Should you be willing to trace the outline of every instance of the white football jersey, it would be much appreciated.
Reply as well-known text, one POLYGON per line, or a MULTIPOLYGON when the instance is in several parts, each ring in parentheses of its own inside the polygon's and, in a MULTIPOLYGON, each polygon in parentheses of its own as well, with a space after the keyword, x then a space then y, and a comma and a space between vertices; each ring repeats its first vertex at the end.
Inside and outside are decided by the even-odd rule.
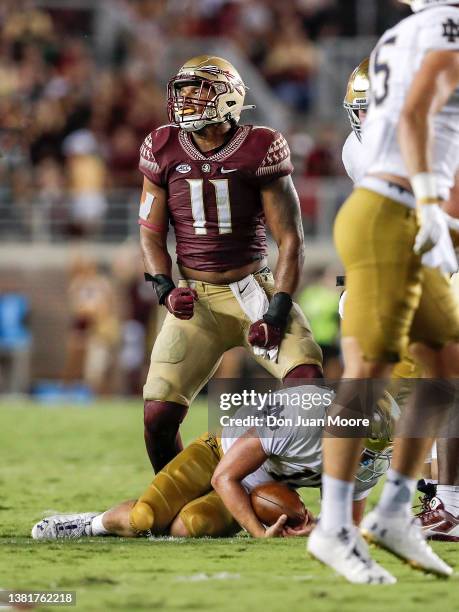
POLYGON ((347 138, 342 150, 342 160, 347 174, 354 184, 358 183, 363 179, 368 163, 366 156, 364 154, 364 148, 354 132, 351 132, 347 138))
MULTIPOLYGON (((326 408, 331 405, 334 395, 332 390, 313 386, 302 386, 282 390, 281 393, 290 396, 289 401, 269 406, 263 410, 264 422, 262 426, 255 426, 259 439, 268 458, 262 466, 241 482, 248 492, 260 484, 275 481, 281 482, 293 488, 308 487, 320 487, 322 468, 322 436, 325 425, 320 421, 326 418, 326 408), (296 397, 306 398, 319 397, 320 394, 324 401, 317 406, 312 406, 307 409, 295 404, 296 397), (270 414, 277 423, 269 424, 266 418, 270 414), (307 424, 297 425, 299 418, 308 420, 307 424), (287 424, 278 426, 279 418, 285 419, 287 424), (291 419, 291 424, 286 420, 291 419)), ((221 438, 222 447, 224 453, 251 427, 227 427, 223 428, 221 438)), ((364 482, 355 480, 354 500, 365 499, 380 478, 375 477, 364 482)), ((240 409, 234 417, 242 417, 255 414, 254 410, 240 409)))
MULTIPOLYGON (((428 52, 434 50, 459 51, 459 8, 451 6, 438 6, 430 8, 406 18, 382 36, 371 56, 370 63, 370 75, 371 89, 369 111, 363 127, 363 145, 369 161, 366 173, 387 173, 408 178, 397 139, 397 127, 402 108, 413 80, 428 52)), ((445 106, 433 119, 434 137, 432 156, 433 170, 439 181, 440 196, 446 200, 454 181, 454 176, 459 165, 459 89, 451 97, 445 106)))

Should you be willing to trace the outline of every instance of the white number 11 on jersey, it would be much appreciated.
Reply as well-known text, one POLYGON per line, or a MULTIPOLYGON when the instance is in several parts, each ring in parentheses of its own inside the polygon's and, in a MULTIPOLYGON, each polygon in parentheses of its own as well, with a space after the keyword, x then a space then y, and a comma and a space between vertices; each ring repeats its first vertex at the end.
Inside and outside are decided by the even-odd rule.
MULTIPOLYGON (((210 180, 208 181, 213 184, 215 190, 218 222, 219 234, 227 234, 232 232, 231 215, 229 192, 228 179, 220 179, 210 180)), ((194 221, 193 226, 197 235, 203 235, 207 234, 204 202, 203 183, 204 179, 185 179, 190 187, 190 194, 192 214, 194 221)))

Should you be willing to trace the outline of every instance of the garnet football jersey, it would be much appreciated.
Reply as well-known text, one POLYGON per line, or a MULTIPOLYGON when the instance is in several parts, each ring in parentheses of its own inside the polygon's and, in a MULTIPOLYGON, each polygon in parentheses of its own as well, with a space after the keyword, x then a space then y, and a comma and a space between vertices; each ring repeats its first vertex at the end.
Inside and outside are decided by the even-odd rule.
POLYGON ((266 235, 261 197, 261 189, 272 180, 288 175, 293 171, 288 144, 280 133, 269 128, 247 125, 238 127, 228 142, 218 149, 203 153, 195 146, 192 135, 172 125, 166 125, 152 132, 145 140, 141 148, 139 168, 149 181, 167 190, 169 215, 176 237, 177 262, 192 269, 208 271, 223 271, 240 267, 265 257, 267 253, 266 235))

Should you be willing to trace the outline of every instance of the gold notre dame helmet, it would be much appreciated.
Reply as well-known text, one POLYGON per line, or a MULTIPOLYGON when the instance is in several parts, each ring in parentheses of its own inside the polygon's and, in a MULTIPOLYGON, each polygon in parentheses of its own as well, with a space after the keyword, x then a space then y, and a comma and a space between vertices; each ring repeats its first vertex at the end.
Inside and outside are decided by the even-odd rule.
POLYGON ((368 482, 380 477, 387 471, 390 466, 392 452, 393 438, 396 421, 400 418, 400 408, 392 396, 386 391, 383 397, 378 402, 371 420, 371 426, 370 435, 364 442, 364 447, 356 477, 360 482, 368 482))
POLYGON ((168 111, 169 121, 187 131, 197 131, 207 125, 220 123, 229 120, 238 122, 242 111, 254 106, 244 106, 244 101, 247 88, 239 74, 232 64, 225 59, 214 56, 202 55, 188 60, 168 83, 168 111), (195 94, 183 96, 182 88, 187 86, 196 86, 195 94))
POLYGON ((352 73, 349 79, 347 89, 346 95, 343 102, 343 106, 347 111, 352 128, 359 140, 361 140, 361 121, 359 115, 359 110, 367 110, 369 102, 369 91, 370 87, 369 72, 369 59, 366 57, 352 73))

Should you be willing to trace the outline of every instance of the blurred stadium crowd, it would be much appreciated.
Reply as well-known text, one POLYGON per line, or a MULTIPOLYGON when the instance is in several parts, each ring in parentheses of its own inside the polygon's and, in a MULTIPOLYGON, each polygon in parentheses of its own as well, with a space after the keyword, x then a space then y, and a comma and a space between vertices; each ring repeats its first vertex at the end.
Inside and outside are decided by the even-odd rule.
MULTIPOLYGON (((1 0, 0 15, 0 235, 9 241, 29 239, 50 242, 81 238, 121 242, 130 232, 104 229, 106 218, 119 216, 119 225, 136 227, 136 211, 141 177, 137 169, 139 146, 148 132, 166 122, 165 85, 161 69, 165 49, 194 38, 218 37, 230 40, 264 79, 289 114, 288 136, 292 149, 306 232, 311 231, 318 206, 310 179, 342 176, 341 147, 348 128, 344 113, 339 124, 327 122, 310 131, 306 127, 316 124, 315 89, 322 62, 322 43, 361 34, 376 35, 406 12, 396 0, 380 3, 367 0, 137 0, 105 0, 97 4, 84 0, 1 0), (102 5, 108 11, 117 30, 107 31, 100 13, 102 5), (125 202, 121 214, 113 205, 113 200, 125 202), (102 46, 104 32, 111 44, 102 46)), ((118 274, 100 274, 96 262, 74 262, 68 275, 66 317, 68 333, 65 362, 56 374, 68 380, 85 378, 96 392, 122 391, 138 393, 156 315, 147 287, 139 285, 140 270, 137 251, 115 267, 118 274), (123 387, 107 384, 109 370, 122 367, 125 372, 123 387)), ((334 270, 310 270, 299 299, 330 362, 330 376, 339 375, 337 293, 334 287, 334 270)), ((228 361, 222 375, 239 374, 246 364, 238 358, 228 361)))
MULTIPOLYGON (((166 121, 164 85, 158 71, 165 47, 193 37, 228 37, 258 70, 291 114, 292 149, 296 157, 296 171, 299 176, 313 177, 343 175, 340 154, 344 126, 324 125, 313 140, 306 133, 298 132, 314 112, 315 80, 321 64, 319 43, 327 38, 356 35, 358 28, 358 0, 290 0, 286 2, 270 0, 111 0, 107 3, 125 27, 117 30, 110 57, 100 57, 95 6, 82 2, 47 3, 30 0, 3 0, 0 7, 0 145, 3 155, 0 171, 2 218, 9 217, 8 234, 26 231, 31 222, 40 225, 40 217, 49 218, 64 236, 96 236, 109 205, 107 189, 136 189, 140 183, 137 168, 139 144, 150 130, 166 121)), ((394 2, 386 2, 375 18, 378 30, 404 11, 394 2)), ((304 201, 305 214, 314 206, 304 201)))

